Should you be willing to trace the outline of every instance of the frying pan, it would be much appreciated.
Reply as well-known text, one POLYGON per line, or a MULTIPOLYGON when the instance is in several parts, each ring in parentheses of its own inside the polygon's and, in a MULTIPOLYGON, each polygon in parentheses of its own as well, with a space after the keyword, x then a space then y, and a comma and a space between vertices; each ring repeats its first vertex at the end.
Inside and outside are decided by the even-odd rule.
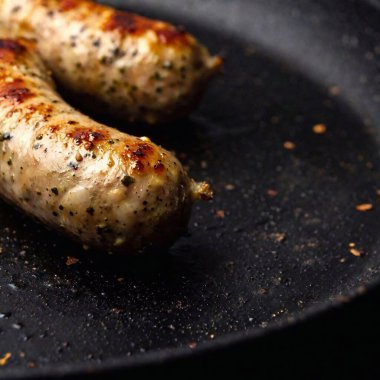
POLYGON ((82 250, 62 237, 33 222, 4 203, 0 203, 0 289, 0 354, 11 353, 10 360, 0 369, 2 378, 48 377, 122 370, 222 348, 234 343, 252 340, 306 319, 353 297, 378 284, 380 277, 380 197, 380 139, 380 9, 377 1, 335 0, 128 0, 108 3, 184 25, 225 60, 224 74, 215 80, 198 110, 185 120, 159 129, 114 124, 132 133, 150 136, 156 142, 175 151, 195 178, 210 180, 216 192, 215 201, 195 207, 188 234, 180 239, 169 251, 151 256, 125 259, 82 250), (371 204, 373 209, 364 213, 355 208, 361 204, 371 204), (68 265, 67 256, 80 260, 74 265, 68 265), (319 123, 327 128, 320 133, 313 127, 319 123))

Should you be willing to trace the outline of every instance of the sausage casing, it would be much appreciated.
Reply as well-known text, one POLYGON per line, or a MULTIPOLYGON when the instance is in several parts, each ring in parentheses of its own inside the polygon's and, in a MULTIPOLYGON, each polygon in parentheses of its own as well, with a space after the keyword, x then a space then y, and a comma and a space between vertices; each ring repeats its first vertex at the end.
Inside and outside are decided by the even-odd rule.
POLYGON ((143 121, 151 123, 161 122, 181 117, 190 111, 198 101, 209 80, 220 69, 221 61, 219 57, 212 57, 207 50, 192 36, 181 29, 164 22, 151 20, 134 14, 118 11, 110 7, 87 0, 0 0, 0 20, 12 36, 19 35, 35 39, 41 56, 59 82, 73 92, 81 94, 81 99, 92 104, 94 99, 101 105, 100 109, 131 121, 143 121))
POLYGON ((190 179, 178 160, 169 152, 155 145, 147 138, 134 137, 98 123, 78 112, 64 102, 56 92, 48 71, 39 57, 33 50, 32 43, 26 40, 0 39, 0 195, 26 212, 44 223, 60 230, 86 245, 125 253, 136 252, 151 246, 164 246, 173 242, 186 227, 194 199, 198 197, 210 197, 210 192, 207 184, 197 184, 190 179))

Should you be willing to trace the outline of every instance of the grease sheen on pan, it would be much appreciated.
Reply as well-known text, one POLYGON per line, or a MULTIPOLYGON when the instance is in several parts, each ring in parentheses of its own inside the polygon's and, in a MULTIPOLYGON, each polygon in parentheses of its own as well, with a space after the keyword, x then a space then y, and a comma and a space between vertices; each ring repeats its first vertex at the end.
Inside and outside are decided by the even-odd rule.
POLYGON ((108 6, 102 5, 86 0, 0 0, 0 20, 4 27, 14 36, 19 35, 35 39, 41 56, 60 83, 76 93, 80 93, 87 103, 96 100, 104 111, 132 121, 142 121, 153 123, 175 119, 185 115, 196 105, 209 80, 221 67, 221 59, 210 55, 207 49, 192 36, 181 29, 165 22, 152 20, 130 13, 118 11, 108 6))
POLYGON ((181 164, 172 154, 152 143, 148 138, 131 136, 96 122, 80 113, 64 102, 55 90, 50 74, 34 50, 32 43, 26 40, 0 39, 0 193, 2 197, 45 224, 60 230, 83 244, 111 251, 126 253, 136 252, 152 246, 168 246, 186 229, 193 201, 198 198, 208 198, 212 195, 207 183, 196 183, 190 179, 181 164))

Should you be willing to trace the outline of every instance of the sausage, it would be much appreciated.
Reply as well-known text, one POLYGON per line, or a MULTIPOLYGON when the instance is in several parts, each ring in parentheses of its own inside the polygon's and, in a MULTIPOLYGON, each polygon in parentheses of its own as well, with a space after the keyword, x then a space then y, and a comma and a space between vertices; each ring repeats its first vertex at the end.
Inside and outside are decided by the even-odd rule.
POLYGON ((207 183, 195 183, 190 179, 178 160, 170 153, 154 144, 148 138, 131 136, 101 124, 80 113, 64 102, 56 91, 48 70, 34 51, 33 43, 26 40, 0 39, 0 195, 45 224, 63 232, 85 245, 114 252, 131 253, 171 244, 186 228, 193 201, 198 198, 209 198, 213 195, 207 183))
POLYGON ((221 58, 210 56, 207 49, 192 36, 180 28, 161 21, 155 21, 130 13, 118 11, 110 7, 85 0, 0 0, 0 21, 9 31, 11 36, 19 35, 35 39, 41 56, 58 81, 72 92, 82 94, 79 98, 93 106, 95 100, 103 111, 131 121, 141 121, 151 123, 163 122, 184 116, 196 105, 210 78, 221 68, 221 58))

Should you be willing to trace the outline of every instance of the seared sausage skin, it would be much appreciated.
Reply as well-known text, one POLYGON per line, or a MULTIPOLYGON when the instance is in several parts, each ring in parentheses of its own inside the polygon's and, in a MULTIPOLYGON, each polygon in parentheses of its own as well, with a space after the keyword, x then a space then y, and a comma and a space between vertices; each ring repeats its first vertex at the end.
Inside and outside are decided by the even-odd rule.
POLYGON ((64 102, 56 92, 48 71, 33 49, 32 43, 26 40, 0 39, 0 195, 26 212, 44 223, 60 230, 86 245, 117 252, 128 253, 137 252, 151 246, 165 246, 171 244, 186 227, 193 202, 196 198, 212 196, 207 184, 197 184, 189 178, 179 161, 169 152, 155 145, 147 138, 134 137, 98 123, 76 111, 64 102))
POLYGON ((88 0, 0 0, 0 20, 13 36, 18 35, 35 39, 40 53, 46 64, 60 83, 71 91, 82 94, 84 99, 101 103, 103 111, 125 118, 130 121, 142 121, 153 123, 175 119, 188 113, 197 103, 209 80, 220 69, 221 61, 219 57, 211 57, 208 51, 192 36, 179 28, 164 22, 151 20, 134 14, 118 11, 110 7, 98 4, 88 0))

